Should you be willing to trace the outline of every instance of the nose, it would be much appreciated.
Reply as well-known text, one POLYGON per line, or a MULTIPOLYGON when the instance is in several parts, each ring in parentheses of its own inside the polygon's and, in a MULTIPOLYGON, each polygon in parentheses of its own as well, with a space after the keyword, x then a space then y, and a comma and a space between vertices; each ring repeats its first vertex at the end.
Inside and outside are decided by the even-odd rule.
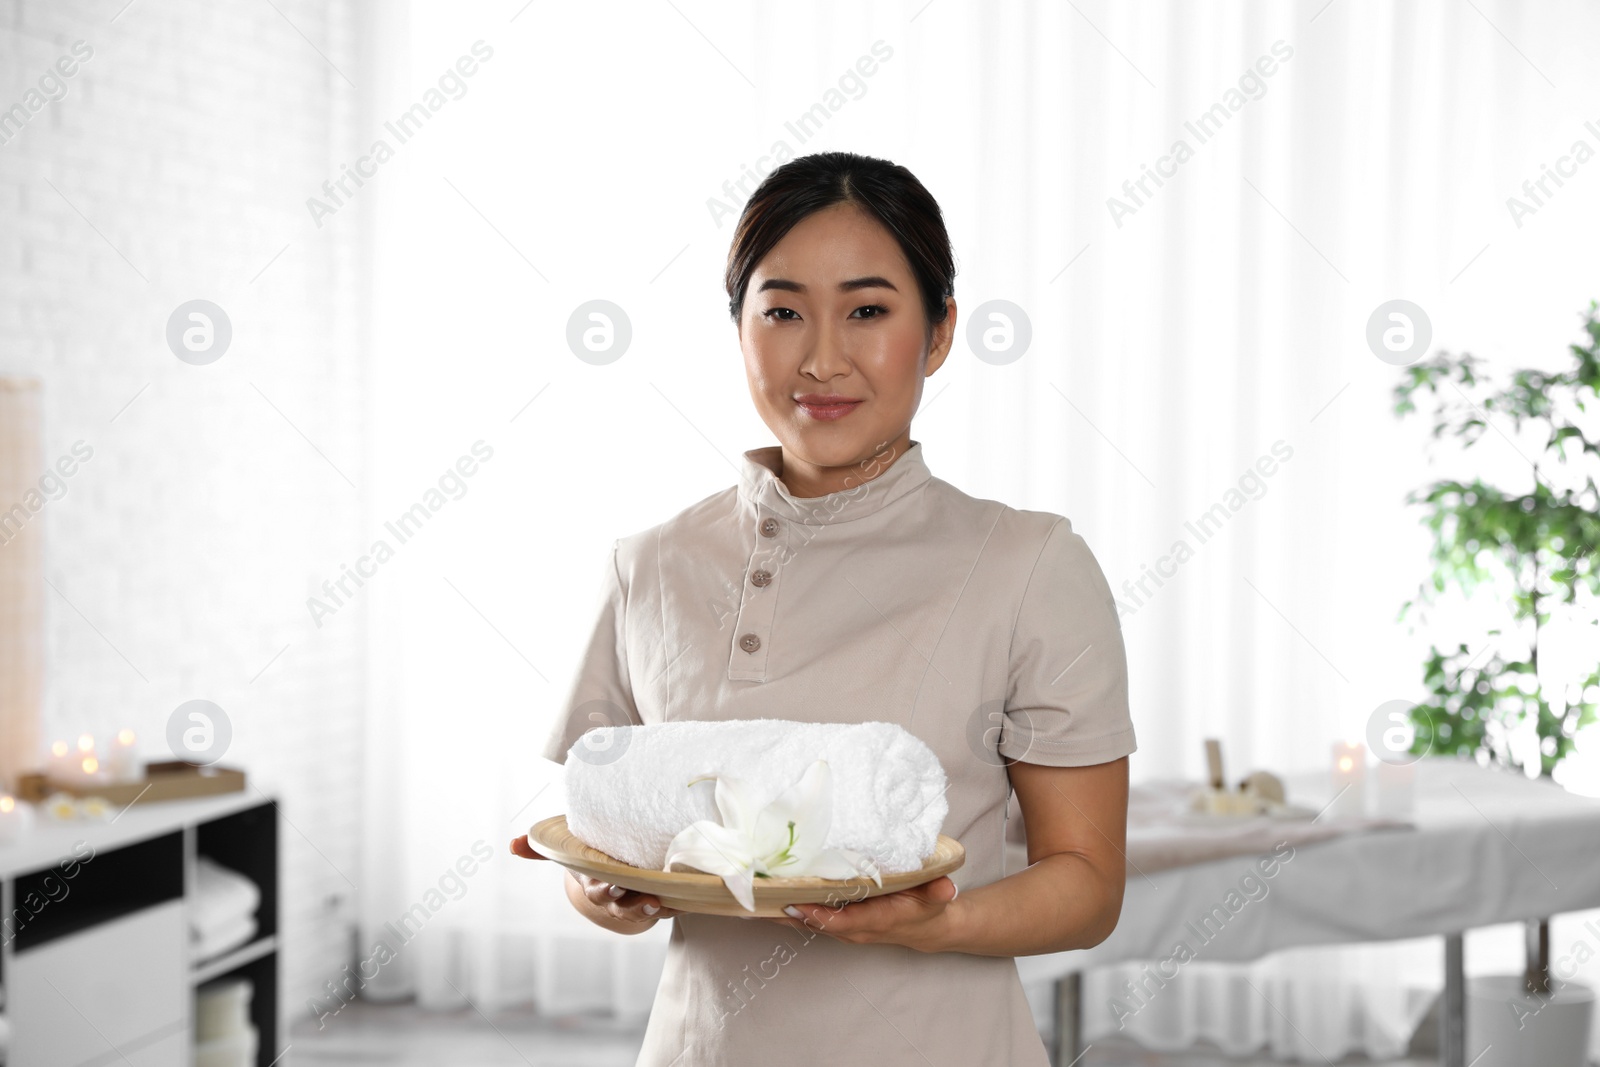
POLYGON ((849 373, 851 365, 845 346, 841 327, 834 325, 825 325, 816 331, 799 368, 800 373, 823 383, 834 377, 849 373))

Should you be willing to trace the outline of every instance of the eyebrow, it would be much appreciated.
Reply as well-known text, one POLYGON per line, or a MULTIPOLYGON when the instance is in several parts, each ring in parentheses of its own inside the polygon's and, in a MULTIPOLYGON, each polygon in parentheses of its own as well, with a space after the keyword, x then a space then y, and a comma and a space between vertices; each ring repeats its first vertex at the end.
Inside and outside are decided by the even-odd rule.
MULTIPOLYGON (((844 281, 838 284, 839 292, 849 292, 870 288, 885 288, 898 293, 898 288, 882 276, 868 276, 844 281)), ((778 278, 764 280, 757 289, 757 293, 769 290, 782 290, 803 293, 807 291, 807 286, 791 280, 778 278)))

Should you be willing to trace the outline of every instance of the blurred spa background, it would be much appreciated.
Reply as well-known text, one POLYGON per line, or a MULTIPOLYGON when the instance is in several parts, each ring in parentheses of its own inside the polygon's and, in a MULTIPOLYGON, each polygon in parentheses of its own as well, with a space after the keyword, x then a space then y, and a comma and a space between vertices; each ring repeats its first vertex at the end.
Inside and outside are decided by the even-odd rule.
POLYGON ((1600 634, 1596 622, 1596 240, 1600 211, 1600 10, 1577 1, 986 3, 941 0, 829 3, 263 0, 0 0, 0 984, 8 1064, 633 1064, 671 928, 623 938, 591 926, 564 899, 560 868, 511 858, 506 842, 561 807, 561 768, 537 756, 577 663, 611 543, 733 483, 739 453, 772 441, 751 405, 720 279, 734 221, 755 183, 784 158, 841 148, 906 164, 941 202, 958 254, 959 337, 912 426, 934 474, 972 494, 1067 515, 1095 552, 1119 601, 1138 737, 1123 926, 1100 950, 1018 960, 1043 1039, 1060 1065, 1314 1062, 1580 1065, 1600 1053, 1591 992, 1600 981, 1600 634), (1260 859, 1279 839, 1301 842, 1267 874, 1260 859))

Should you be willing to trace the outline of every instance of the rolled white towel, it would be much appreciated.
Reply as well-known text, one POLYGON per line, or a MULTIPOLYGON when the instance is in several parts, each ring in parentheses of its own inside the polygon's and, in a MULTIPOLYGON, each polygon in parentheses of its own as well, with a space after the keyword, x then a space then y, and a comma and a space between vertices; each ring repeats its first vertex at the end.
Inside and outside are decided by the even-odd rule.
POLYGON ((799 722, 786 719, 682 720, 639 726, 598 727, 576 739, 566 760, 567 828, 586 844, 634 866, 662 870, 670 841, 684 828, 701 819, 721 823, 711 783, 688 787, 691 780, 708 775, 729 776, 746 784, 756 805, 764 806, 798 781, 816 759, 827 761, 833 784, 832 821, 822 847, 857 850, 875 859, 882 874, 915 871, 933 851, 948 808, 946 775, 937 757, 925 743, 897 724, 878 722, 848 724, 799 722))
POLYGON ((197 857, 195 892, 189 907, 189 920, 192 930, 203 932, 221 926, 234 924, 238 919, 250 917, 259 908, 261 893, 254 880, 201 854, 197 857))

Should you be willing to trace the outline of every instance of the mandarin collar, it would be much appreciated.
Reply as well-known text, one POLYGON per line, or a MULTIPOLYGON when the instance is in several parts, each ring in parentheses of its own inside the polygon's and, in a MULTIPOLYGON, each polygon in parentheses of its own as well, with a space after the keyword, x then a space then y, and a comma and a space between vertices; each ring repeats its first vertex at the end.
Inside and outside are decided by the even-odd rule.
MULTIPOLYGON (((931 473, 924 460, 921 442, 912 440, 905 451, 876 475, 849 488, 818 497, 802 498, 793 497, 776 473, 781 467, 782 449, 777 444, 743 452, 738 496, 747 504, 786 519, 808 525, 826 525, 858 519, 871 515, 922 486, 930 479, 931 473)), ((871 460, 863 464, 863 477, 873 469, 871 460)))

